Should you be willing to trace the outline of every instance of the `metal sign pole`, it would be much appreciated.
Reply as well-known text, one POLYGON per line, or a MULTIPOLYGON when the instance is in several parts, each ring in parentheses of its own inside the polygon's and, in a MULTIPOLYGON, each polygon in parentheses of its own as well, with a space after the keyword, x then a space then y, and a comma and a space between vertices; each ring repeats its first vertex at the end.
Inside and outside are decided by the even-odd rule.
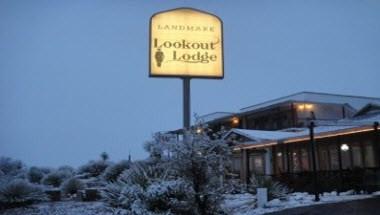
POLYGON ((190 118, 191 120, 190 111, 190 78, 185 77, 184 79, 183 77, 183 127, 186 129, 190 129, 190 118))

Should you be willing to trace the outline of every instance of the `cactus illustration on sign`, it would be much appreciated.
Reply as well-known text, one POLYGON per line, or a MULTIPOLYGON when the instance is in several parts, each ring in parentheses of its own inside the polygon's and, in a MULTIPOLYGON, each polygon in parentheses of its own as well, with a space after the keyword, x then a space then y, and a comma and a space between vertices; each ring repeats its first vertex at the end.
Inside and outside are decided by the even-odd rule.
POLYGON ((163 51, 162 53, 161 49, 158 48, 155 54, 155 59, 158 67, 161 67, 162 61, 163 63, 164 57, 165 57, 163 51))

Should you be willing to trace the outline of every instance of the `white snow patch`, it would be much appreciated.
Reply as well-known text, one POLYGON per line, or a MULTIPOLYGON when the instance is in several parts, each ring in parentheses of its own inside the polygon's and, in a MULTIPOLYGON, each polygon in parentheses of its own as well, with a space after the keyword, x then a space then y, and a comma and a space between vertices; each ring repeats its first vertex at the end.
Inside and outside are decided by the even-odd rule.
POLYGON ((100 202, 86 202, 64 201, 59 202, 46 202, 32 205, 27 207, 19 208, 8 209, 1 212, 1 215, 27 215, 25 214, 32 215, 103 215, 126 214, 122 211, 118 211, 121 209, 113 209, 106 207, 104 203, 100 202))
POLYGON ((338 196, 336 192, 324 193, 320 196, 320 201, 315 203, 314 199, 314 195, 307 193, 296 192, 288 195, 287 198, 281 200, 279 199, 274 199, 270 201, 266 204, 264 208, 256 208, 256 196, 249 194, 238 194, 234 195, 230 194, 225 196, 223 207, 224 208, 229 211, 229 214, 238 215, 255 215, 268 213, 298 207, 315 205, 320 204, 340 202, 346 201, 363 199, 372 197, 376 195, 380 195, 380 191, 370 194, 358 194, 354 195, 353 191, 349 191, 345 192, 341 192, 338 196))

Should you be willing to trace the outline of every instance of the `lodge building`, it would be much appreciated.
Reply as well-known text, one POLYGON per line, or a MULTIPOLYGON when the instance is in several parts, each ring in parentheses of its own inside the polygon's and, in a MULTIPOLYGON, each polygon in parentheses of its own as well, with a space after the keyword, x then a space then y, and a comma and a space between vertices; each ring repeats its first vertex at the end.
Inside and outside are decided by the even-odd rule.
POLYGON ((340 190, 355 188, 359 189, 372 190, 380 188, 380 134, 379 130, 380 114, 380 98, 341 95, 311 92, 301 92, 244 108, 235 113, 223 112, 218 112, 202 116, 201 120, 216 132, 223 128, 229 130, 223 138, 234 146, 231 177, 239 178, 242 183, 249 183, 252 176, 270 176, 286 183, 296 190, 310 191, 311 177, 313 160, 311 154, 313 149, 315 153, 315 163, 318 175, 319 184, 321 191, 340 190), (310 135, 311 129, 315 140, 311 142, 310 135))

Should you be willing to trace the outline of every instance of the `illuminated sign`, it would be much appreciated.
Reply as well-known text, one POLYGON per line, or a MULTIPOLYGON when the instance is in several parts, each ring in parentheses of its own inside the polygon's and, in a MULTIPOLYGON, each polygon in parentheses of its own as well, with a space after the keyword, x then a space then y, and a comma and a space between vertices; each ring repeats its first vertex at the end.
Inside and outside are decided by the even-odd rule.
POLYGON ((223 64, 223 49, 222 26, 222 22, 217 16, 201 11, 189 8, 180 8, 154 14, 151 18, 150 23, 150 77, 179 77, 202 78, 218 78, 220 79, 224 77, 223 64))

